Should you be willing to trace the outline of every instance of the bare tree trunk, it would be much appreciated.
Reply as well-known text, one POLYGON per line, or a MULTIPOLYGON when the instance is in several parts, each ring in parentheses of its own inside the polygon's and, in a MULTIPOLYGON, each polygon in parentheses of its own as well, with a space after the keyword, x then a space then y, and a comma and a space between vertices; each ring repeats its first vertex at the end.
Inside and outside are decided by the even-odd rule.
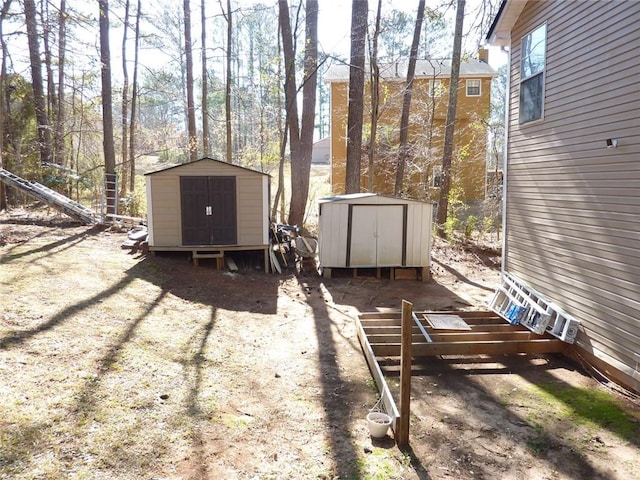
POLYGON ((41 164, 51 163, 52 158, 50 132, 43 85, 42 68, 39 46, 39 37, 37 29, 35 0, 24 0, 24 8, 26 21, 30 60, 31 71, 37 124, 37 130, 40 153, 41 164))
MULTIPOLYGON (((271 218, 273 221, 277 221, 277 216, 278 206, 281 200, 284 196, 284 168, 286 157, 287 136, 288 130, 287 125, 284 125, 284 128, 280 126, 282 134, 282 141, 280 147, 280 155, 278 173, 278 183, 273 202, 271 218)), ((281 212, 281 217, 284 215, 281 212)))
POLYGON ((465 0, 457 0, 456 22, 455 27, 451 71, 450 85, 443 153, 441 181, 437 217, 437 232, 439 236, 444 238, 446 234, 444 228, 448 213, 448 199, 451 183, 451 167, 453 154, 453 150, 455 127, 455 123, 461 54, 462 37, 465 5, 465 0))
POLYGON ((202 79, 202 129, 203 157, 210 157, 210 143, 209 122, 208 99, 208 79, 207 64, 206 29, 206 9, 205 11, 206 0, 201 0, 201 40, 202 44, 201 49, 202 79))
POLYGON ((405 167, 409 152, 408 149, 408 129, 412 92, 416 63, 425 8, 425 0, 420 0, 418 6, 416 20, 407 73, 406 84, 403 94, 403 100, 400 124, 399 153, 394 191, 395 196, 401 195, 403 187, 404 173, 405 167))
POLYGON ((361 154, 362 144, 363 116, 365 50, 368 10, 368 0, 352 0, 350 67, 347 131, 346 168, 346 193, 356 193, 360 191, 361 154))
MULTIPOLYGON (((284 167, 286 156, 286 150, 288 130, 286 124, 283 126, 281 118, 283 117, 278 114, 278 129, 280 136, 280 151, 278 175, 278 181, 276 191, 274 195, 271 217, 271 221, 277 221, 277 214, 280 198, 284 196, 284 167)), ((278 23, 278 59, 277 64, 278 78, 282 78, 282 63, 281 58, 282 44, 280 39, 281 35, 281 20, 278 23)), ((277 97, 278 105, 278 111, 282 111, 282 96, 280 93, 277 97)))
POLYGON ((380 77, 379 70, 379 66, 377 61, 378 55, 378 41, 380 33, 381 14, 382 0, 378 0, 376 16, 375 29, 373 33, 372 42, 370 50, 370 86, 371 108, 371 118, 370 137, 368 155, 368 192, 374 192, 375 186, 375 161, 377 153, 377 127, 379 116, 379 81, 380 77))
MULTIPOLYGON (((40 19, 42 27, 42 34, 43 42, 47 92, 45 96, 46 98, 46 108, 49 125, 56 125, 57 113, 57 103, 56 86, 54 82, 54 76, 52 67, 51 40, 51 30, 49 10, 48 11, 49 3, 43 0, 40 0, 40 19)), ((51 139, 51 131, 49 134, 50 138, 51 162, 59 165, 63 162, 56 158, 55 137, 55 132, 51 139)))
MULTIPOLYGON (((66 117, 65 104, 64 71, 66 54, 66 0, 61 0, 60 3, 58 31, 58 77, 57 81, 58 85, 57 90, 58 90, 54 133, 54 145, 55 157, 58 164, 62 165, 66 165, 66 153, 64 133, 66 117)), ((68 186, 70 193, 71 185, 68 186)))
POLYGON ((232 138, 232 127, 231 104, 231 88, 232 76, 231 72, 232 64, 232 21, 231 0, 227 0, 227 13, 226 17, 227 23, 227 40, 226 63, 226 74, 225 97, 225 109, 226 131, 226 160, 228 163, 232 163, 232 155, 233 151, 232 138))
POLYGON ((305 38, 304 65, 302 114, 299 147, 295 158, 292 154, 291 163, 291 198, 288 223, 303 226, 309 191, 310 171, 313 143, 313 136, 315 124, 315 106, 316 102, 318 39, 317 35, 318 9, 318 0, 306 0, 305 38))
MULTIPOLYGON (((103 143, 103 147, 105 166, 105 175, 115 175, 115 150, 113 134, 112 92, 111 75, 110 53, 109 34, 109 7, 108 0, 98 0, 100 9, 99 16, 100 39, 101 74, 102 96, 103 143)), ((107 201, 107 214, 111 214, 116 212, 115 196, 106 195, 107 201)))
POLYGON ((127 62, 127 51, 126 47, 127 41, 127 35, 129 27, 130 0, 125 0, 125 12, 123 30, 123 35, 121 48, 122 62, 123 79, 121 113, 121 127, 122 131, 121 148, 121 155, 120 196, 124 197, 127 191, 128 163, 128 110, 129 80, 127 62))
MULTIPOLYGON (((279 22, 282 41, 282 45, 285 73, 284 87, 285 93, 285 106, 286 120, 285 135, 288 130, 291 163, 299 157, 300 139, 300 133, 297 103, 297 94, 295 74, 295 53, 293 45, 293 35, 290 22, 289 13, 289 8, 287 0, 279 0, 279 22)), ((283 154, 285 150, 283 145, 280 152, 283 154)), ((284 195, 281 196, 284 203, 284 195)), ((284 154, 281 159, 284 160, 284 154)))
POLYGON ((134 67, 132 84, 131 107, 131 112, 129 126, 130 131, 129 136, 129 156, 130 170, 129 174, 130 178, 130 186, 129 190, 132 194, 135 190, 135 136, 136 116, 138 89, 138 84, 137 79, 138 75, 139 53, 140 28, 141 6, 141 0, 138 0, 137 4, 136 19, 134 53, 134 67))
POLYGON ((195 116, 194 87, 193 68, 192 43, 191 38, 191 21, 190 0, 183 0, 184 12, 185 53, 186 61, 186 79, 187 101, 187 118, 188 138, 189 158, 191 162, 197 160, 198 153, 197 130, 195 116))
MULTIPOLYGON (((4 38, 3 27, 4 20, 7 15, 11 2, 11 0, 5 0, 0 11, 0 42, 2 49, 2 55, 0 69, 0 155, 0 168, 4 168, 4 160, 3 156, 5 151, 4 146, 4 123, 5 113, 6 61, 8 55, 7 50, 7 45, 4 38)), ((6 190, 4 182, 0 182, 0 212, 7 209, 7 205, 6 190)))

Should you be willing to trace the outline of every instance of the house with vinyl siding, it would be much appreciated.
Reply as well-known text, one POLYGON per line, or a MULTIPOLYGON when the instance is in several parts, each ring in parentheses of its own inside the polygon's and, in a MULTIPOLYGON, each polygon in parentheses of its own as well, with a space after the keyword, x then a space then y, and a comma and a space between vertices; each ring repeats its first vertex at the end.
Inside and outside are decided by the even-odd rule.
POLYGON ((640 1, 504 0, 487 36, 488 43, 507 50, 509 61, 509 90, 507 95, 504 210, 504 235, 503 271, 546 298, 580 323, 572 352, 621 384, 640 392, 640 28, 640 1))

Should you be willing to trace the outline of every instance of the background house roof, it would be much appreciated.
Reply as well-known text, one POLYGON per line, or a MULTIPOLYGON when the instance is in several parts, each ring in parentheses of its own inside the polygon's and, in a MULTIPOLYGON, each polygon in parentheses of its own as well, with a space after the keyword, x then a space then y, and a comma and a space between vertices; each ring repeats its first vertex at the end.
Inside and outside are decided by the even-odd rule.
POLYGON ((487 34, 486 39, 490 45, 497 46, 509 46, 511 42, 511 31, 514 25, 528 0, 503 0, 496 16, 487 34))
MULTIPOLYGON (((451 71, 451 59, 434 59, 428 60, 422 59, 417 60, 415 74, 416 78, 445 78, 450 77, 451 71)), ((460 77, 493 77, 497 76, 497 72, 486 62, 475 59, 469 59, 462 62, 460 68, 460 77)), ((405 80, 408 67, 408 60, 393 63, 380 65, 380 73, 382 79, 389 80, 405 80)), ((349 64, 334 65, 329 68, 324 81, 331 82, 340 82, 349 80, 349 64)), ((366 74, 368 75, 369 69, 366 65, 366 74)))

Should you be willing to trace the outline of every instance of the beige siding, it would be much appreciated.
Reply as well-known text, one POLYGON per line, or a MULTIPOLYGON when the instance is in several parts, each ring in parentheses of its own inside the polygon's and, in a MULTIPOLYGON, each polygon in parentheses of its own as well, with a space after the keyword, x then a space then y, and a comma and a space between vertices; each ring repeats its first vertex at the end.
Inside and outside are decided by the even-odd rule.
POLYGON ((238 243, 242 245, 258 245, 267 243, 265 236, 265 222, 268 217, 265 213, 264 205, 268 203, 266 199, 265 180, 263 176, 254 176, 250 177, 237 177, 237 203, 238 225, 238 243))
POLYGON ((640 2, 570 2, 558 1, 528 2, 512 32, 509 131, 507 158, 505 269, 521 278, 583 323, 577 344, 626 373, 631 383, 638 382, 640 355, 640 160, 640 96, 638 76, 640 69, 640 31, 637 27, 640 16, 640 2), (544 113, 544 120, 524 125, 518 123, 520 39, 543 21, 547 26, 547 44, 544 113), (606 149, 607 138, 618 139, 618 148, 606 149))
POLYGON ((182 245, 180 187, 180 176, 236 176, 237 244, 242 246, 257 245, 266 245, 268 241, 268 193, 269 180, 267 176, 257 172, 221 162, 206 160, 202 160, 191 164, 187 164, 149 174, 147 178, 147 194, 150 199, 149 210, 152 247, 176 247, 182 245))
POLYGON ((153 234, 153 242, 152 246, 177 246, 181 245, 182 239, 180 201, 180 192, 179 177, 175 176, 151 176, 151 192, 153 219, 152 218, 153 234))

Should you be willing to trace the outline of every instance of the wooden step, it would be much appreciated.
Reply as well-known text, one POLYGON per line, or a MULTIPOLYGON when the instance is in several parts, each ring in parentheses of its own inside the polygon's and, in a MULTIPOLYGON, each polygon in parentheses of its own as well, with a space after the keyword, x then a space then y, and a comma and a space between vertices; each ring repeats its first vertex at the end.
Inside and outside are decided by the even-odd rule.
POLYGON ((220 251, 208 251, 200 252, 194 250, 192 253, 192 259, 193 265, 197 267, 199 264, 199 259, 216 259, 216 268, 219 270, 223 268, 224 264, 224 252, 220 251))
POLYGON ((203 253, 193 252, 192 257, 193 258, 200 258, 205 259, 216 258, 220 258, 224 257, 224 253, 220 252, 212 253, 203 253))

